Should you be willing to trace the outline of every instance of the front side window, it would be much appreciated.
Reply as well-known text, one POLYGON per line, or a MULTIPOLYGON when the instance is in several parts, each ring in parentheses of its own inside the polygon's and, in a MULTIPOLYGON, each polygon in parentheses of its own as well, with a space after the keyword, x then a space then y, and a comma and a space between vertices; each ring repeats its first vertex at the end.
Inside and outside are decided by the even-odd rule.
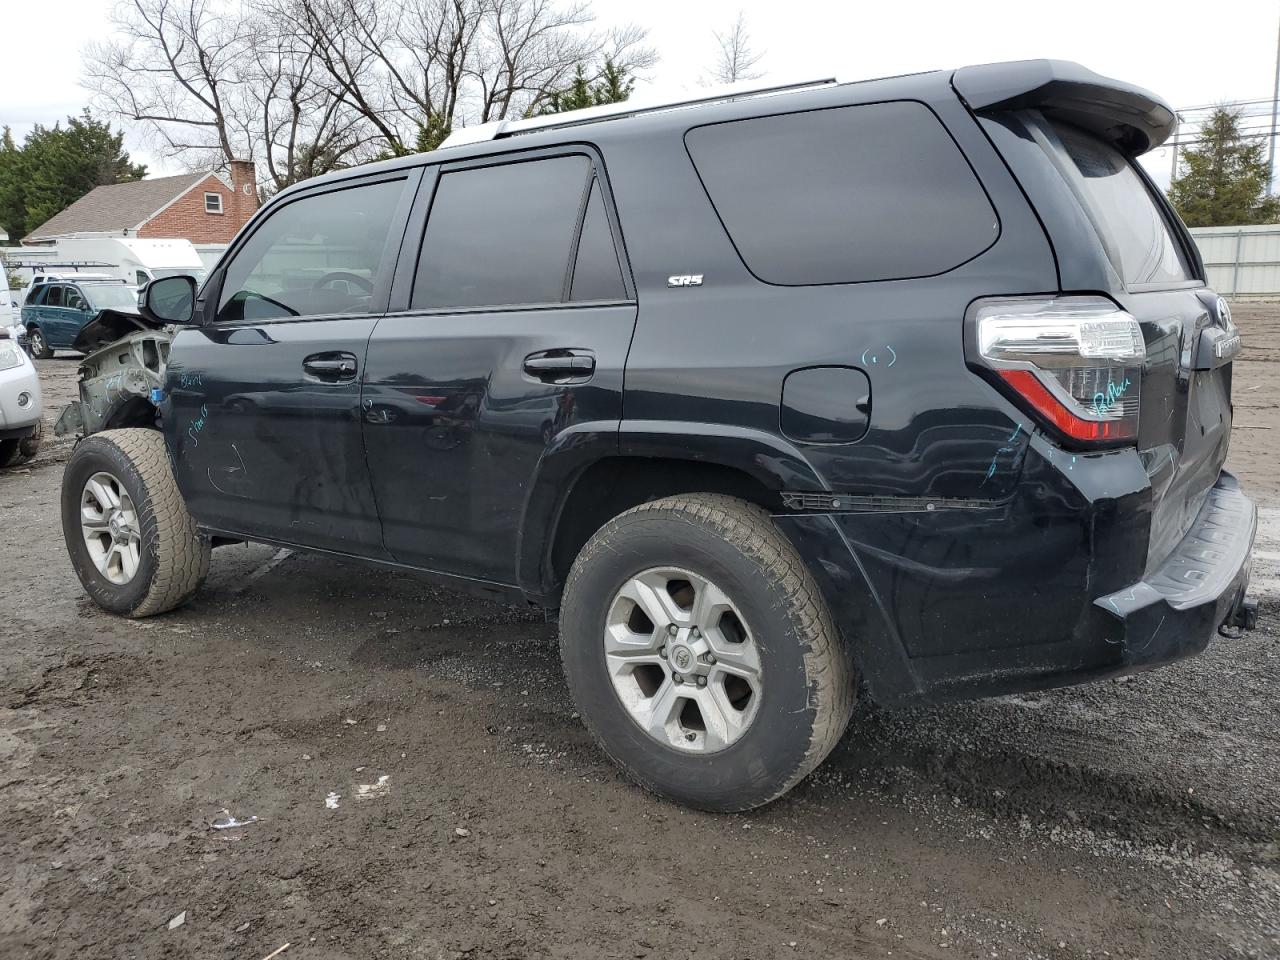
POLYGON ((591 163, 586 156, 573 155, 452 171, 442 174, 432 202, 411 298, 412 309, 431 309, 561 303, 565 298, 571 254, 591 176, 591 163))
POLYGON ((1065 166, 1066 177, 1088 212, 1118 272, 1128 286, 1159 285, 1195 280, 1172 234, 1168 221, 1133 164, 1111 145, 1085 131, 1063 124, 1052 124, 1049 128, 1050 142, 1056 137, 1069 162, 1065 166))
POLYGON ((260 224, 226 267, 217 314, 218 321, 259 320, 368 313, 393 218, 405 184, 403 179, 349 188, 301 198, 278 207, 260 224))
POLYGON ((760 280, 777 285, 817 285, 913 278, 944 273, 979 255, 994 243, 1000 230, 996 215, 972 169, 937 117, 918 102, 890 102, 769 116, 697 127, 686 133, 686 147, 718 215, 748 269, 760 280))
POLYGON ((66 288, 65 305, 69 308, 79 310, 86 310, 88 305, 79 290, 73 287, 66 288))

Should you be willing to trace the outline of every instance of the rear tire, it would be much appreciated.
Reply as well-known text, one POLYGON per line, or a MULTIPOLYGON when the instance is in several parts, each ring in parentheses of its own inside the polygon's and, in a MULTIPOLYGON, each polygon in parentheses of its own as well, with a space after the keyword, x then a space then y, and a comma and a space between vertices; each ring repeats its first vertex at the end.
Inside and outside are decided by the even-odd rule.
POLYGON ((77 445, 64 471, 61 502, 64 537, 73 567, 87 593, 102 609, 136 619, 164 612, 184 604, 200 586, 209 570, 210 542, 198 533, 172 474, 163 436, 155 430, 131 428, 106 431, 86 438, 77 445))
POLYGON ((28 344, 31 355, 37 359, 49 359, 53 357, 54 353, 41 329, 34 325, 28 329, 28 344))
POLYGON ((688 494, 643 504, 609 521, 587 543, 573 565, 563 594, 560 622, 561 651, 569 687, 589 730, 616 764, 643 787, 679 803, 715 812, 747 811, 778 798, 816 768, 842 736, 852 711, 855 686, 852 668, 818 587, 795 549, 761 508, 721 494, 688 494))

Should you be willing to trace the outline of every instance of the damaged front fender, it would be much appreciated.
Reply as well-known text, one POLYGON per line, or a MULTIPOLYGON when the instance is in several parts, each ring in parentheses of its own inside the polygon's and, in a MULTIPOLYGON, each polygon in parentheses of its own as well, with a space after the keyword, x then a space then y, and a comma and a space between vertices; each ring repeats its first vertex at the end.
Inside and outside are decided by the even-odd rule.
POLYGON ((82 330, 73 347, 87 353, 80 365, 79 398, 64 409, 55 427, 55 434, 87 436, 108 429, 127 426, 150 426, 155 424, 156 410, 153 392, 163 388, 172 332, 170 328, 158 327, 135 315, 105 310, 82 330))

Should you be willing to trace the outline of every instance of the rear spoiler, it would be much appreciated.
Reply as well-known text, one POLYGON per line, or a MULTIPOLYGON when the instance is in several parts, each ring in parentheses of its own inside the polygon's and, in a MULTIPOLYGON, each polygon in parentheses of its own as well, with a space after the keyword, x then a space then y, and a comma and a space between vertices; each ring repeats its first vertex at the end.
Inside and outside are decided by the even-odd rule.
POLYGON ((956 70, 951 78, 954 90, 975 114, 1001 110, 1038 109, 1048 117, 1083 128, 1108 141, 1130 156, 1140 155, 1164 143, 1172 134, 1178 120, 1172 108, 1153 93, 1132 85, 1101 76, 1073 62, 1057 60, 1030 60, 966 67, 956 70))

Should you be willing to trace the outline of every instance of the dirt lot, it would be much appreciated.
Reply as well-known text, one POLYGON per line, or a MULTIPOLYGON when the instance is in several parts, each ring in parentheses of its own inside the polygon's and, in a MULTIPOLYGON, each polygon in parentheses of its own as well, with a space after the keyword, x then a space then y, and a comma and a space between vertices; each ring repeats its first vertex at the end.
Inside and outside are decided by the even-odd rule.
MULTIPOLYGON (((818 774, 776 805, 748 816, 714 817, 663 804, 631 786, 601 757, 575 716, 559 673, 554 627, 525 610, 484 604, 371 569, 248 546, 218 550, 208 586, 183 611, 138 624, 108 617, 85 601, 65 556, 56 510, 65 444, 50 444, 32 468, 0 474, 4 587, 0 613, 0 957, 261 959, 286 942, 293 958, 1280 957, 1280 419, 1280 307, 1238 306, 1249 347, 1236 372, 1237 428, 1232 461, 1265 511, 1255 571, 1267 596, 1261 630, 1238 642, 1219 640, 1201 659, 1119 682, 942 708, 887 712, 861 707, 845 740, 818 774), (209 826, 226 812, 255 823, 218 832, 209 826)), ((74 358, 42 362, 50 423, 74 387, 74 358)))

